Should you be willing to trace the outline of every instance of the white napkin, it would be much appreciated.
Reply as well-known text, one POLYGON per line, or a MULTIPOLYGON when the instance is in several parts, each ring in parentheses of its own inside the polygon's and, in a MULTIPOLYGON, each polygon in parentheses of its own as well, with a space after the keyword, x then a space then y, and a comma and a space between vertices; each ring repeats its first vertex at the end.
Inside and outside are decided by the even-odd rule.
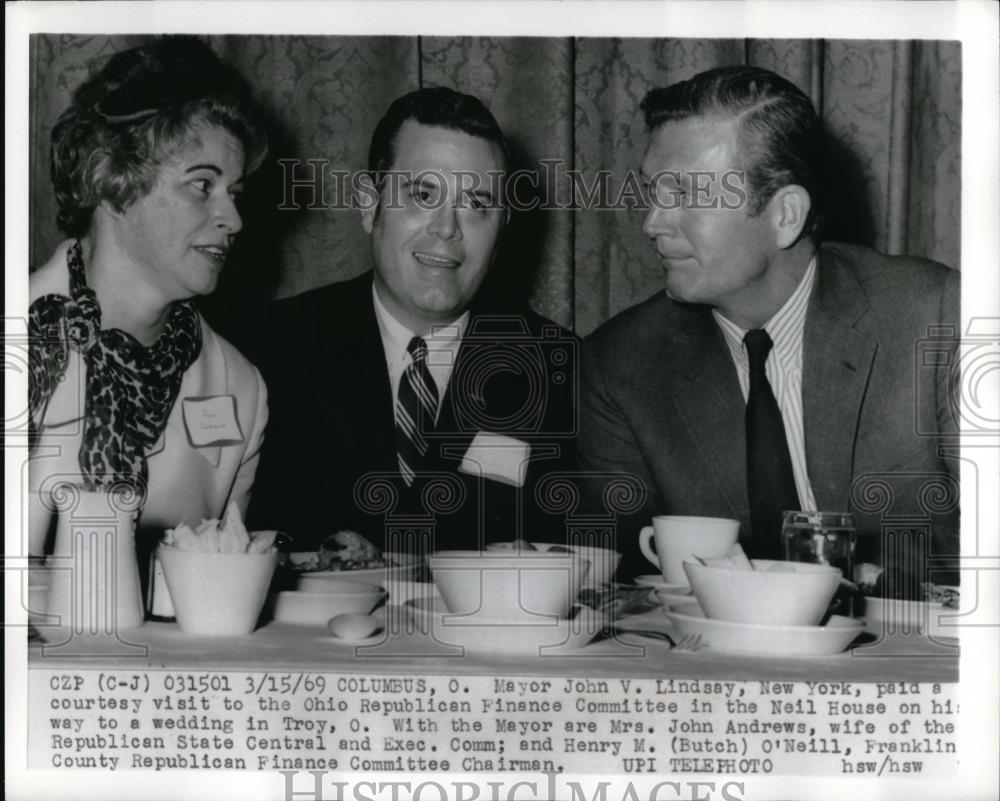
POLYGON ((530 456, 530 445, 517 439, 503 435, 480 431, 476 436, 464 456, 459 468, 462 472, 495 480, 514 486, 521 487, 524 483, 530 456))
POLYGON ((222 522, 216 519, 203 520, 194 531, 183 522, 175 528, 167 530, 162 544, 182 550, 205 553, 264 553, 272 547, 277 531, 267 531, 248 533, 243 523, 238 507, 231 501, 222 522))

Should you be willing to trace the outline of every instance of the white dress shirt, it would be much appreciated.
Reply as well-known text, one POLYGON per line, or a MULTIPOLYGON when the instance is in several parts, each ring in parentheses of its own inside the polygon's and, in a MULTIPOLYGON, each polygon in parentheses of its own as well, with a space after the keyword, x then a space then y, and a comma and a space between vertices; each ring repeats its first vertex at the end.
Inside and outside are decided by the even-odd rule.
MULTIPOLYGON (((802 363, 804 328, 808 304, 816 273, 816 261, 815 256, 811 261, 799 285, 783 306, 763 326, 774 343, 765 363, 765 371, 781 412, 800 504, 803 510, 815 510, 816 504, 809 477, 806 460, 802 398, 802 363)), ((749 363, 743 340, 747 331, 726 318, 717 310, 713 309, 713 315, 723 334, 736 369, 745 403, 749 394, 749 363)))
MULTIPOLYGON (((440 412, 441 405, 470 316, 468 310, 452 323, 432 326, 430 333, 423 337, 428 348, 427 365, 438 391, 438 408, 435 420, 440 412)), ((373 303, 384 350, 391 387, 394 409, 402 374, 412 361, 407 348, 411 340, 416 334, 396 320, 382 302, 373 283, 373 303)))

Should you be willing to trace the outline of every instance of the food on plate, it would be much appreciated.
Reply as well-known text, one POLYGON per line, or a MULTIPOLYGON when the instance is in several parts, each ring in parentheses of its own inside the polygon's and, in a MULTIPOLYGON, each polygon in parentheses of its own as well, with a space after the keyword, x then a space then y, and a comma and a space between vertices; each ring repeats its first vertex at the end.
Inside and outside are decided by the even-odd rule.
POLYGON ((939 603, 943 608, 956 609, 960 608, 960 591, 958 587, 938 585, 929 582, 922 585, 926 602, 939 603))
POLYGON ((612 584, 601 587, 586 587, 582 589, 577 599, 577 604, 605 614, 609 619, 617 619, 639 608, 649 608, 649 587, 640 586, 636 587, 618 584, 612 584))
POLYGON ((334 571, 371 569, 397 565, 395 561, 383 555, 381 550, 359 533, 347 529, 335 533, 324 540, 316 554, 296 565, 295 569, 301 572, 334 571))
MULTIPOLYGON (((920 601, 937 604, 949 609, 958 609, 960 605, 960 589, 954 586, 940 585, 929 582, 921 582, 919 593, 901 599, 920 601)), ((882 567, 871 563, 861 563, 855 566, 854 575, 855 581, 863 595, 874 597, 883 597, 887 595, 884 585, 885 581, 885 572, 882 567)), ((897 577, 897 583, 905 587, 908 582, 900 581, 897 577)), ((915 583, 908 583, 911 588, 915 588, 915 583)))
POLYGON ((206 553, 261 554, 272 550, 277 532, 269 531, 248 532, 244 525, 238 508, 234 502, 230 502, 222 521, 215 519, 204 520, 193 530, 184 523, 166 531, 162 545, 184 551, 206 553))

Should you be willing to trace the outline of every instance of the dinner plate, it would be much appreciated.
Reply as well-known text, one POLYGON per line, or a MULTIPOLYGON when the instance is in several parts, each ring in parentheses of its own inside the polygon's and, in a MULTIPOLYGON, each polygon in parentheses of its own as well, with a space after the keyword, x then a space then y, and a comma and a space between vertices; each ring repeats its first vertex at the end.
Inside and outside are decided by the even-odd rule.
POLYGON ((494 655, 551 656, 564 651, 582 648, 601 631, 605 616, 599 612, 581 606, 573 619, 558 619, 541 616, 520 620, 488 618, 472 615, 456 615, 449 613, 441 598, 413 598, 404 605, 418 625, 418 630, 445 645, 461 647, 468 652, 494 655))
POLYGON ((866 627, 862 620, 833 615, 825 626, 785 626, 738 623, 706 618, 698 604, 682 604, 665 611, 681 635, 701 635, 700 646, 719 652, 760 656, 785 657, 823 656, 841 653, 866 627))
POLYGON ((943 607, 940 603, 889 599, 865 596, 863 614, 872 634, 893 633, 928 635, 935 638, 958 638, 957 618, 961 610, 943 607))
POLYGON ((385 557, 394 561, 394 565, 374 568, 351 570, 301 571, 300 566, 315 556, 317 552, 293 552, 288 554, 289 564, 299 579, 297 588, 304 591, 322 591, 322 580, 333 579, 375 584, 385 587, 391 591, 390 583, 398 581, 410 581, 422 564, 422 558, 414 555, 386 552, 385 557))

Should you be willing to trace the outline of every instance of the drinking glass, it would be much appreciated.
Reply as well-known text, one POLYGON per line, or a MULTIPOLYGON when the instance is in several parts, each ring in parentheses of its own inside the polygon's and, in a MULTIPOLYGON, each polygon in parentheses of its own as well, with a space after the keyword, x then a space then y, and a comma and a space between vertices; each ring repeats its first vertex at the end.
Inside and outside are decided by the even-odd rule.
MULTIPOLYGON (((853 561, 856 542, 856 534, 852 514, 843 512, 785 511, 783 519, 782 538, 786 560, 826 565, 838 568, 847 581, 853 581, 853 561)), ((831 605, 831 613, 850 616, 853 611, 853 595, 842 586, 838 591, 831 605)))

